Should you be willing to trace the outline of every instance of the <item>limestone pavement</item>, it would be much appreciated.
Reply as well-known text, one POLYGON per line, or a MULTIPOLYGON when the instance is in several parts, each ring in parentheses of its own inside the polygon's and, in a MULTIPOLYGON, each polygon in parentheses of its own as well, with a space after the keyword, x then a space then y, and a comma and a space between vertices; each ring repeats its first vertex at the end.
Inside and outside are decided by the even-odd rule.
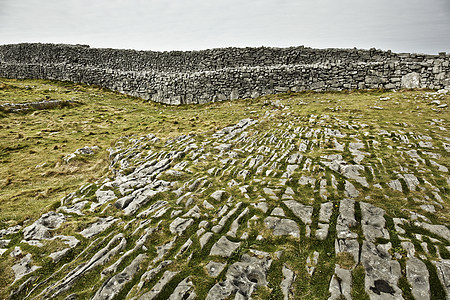
POLYGON ((430 299, 434 289, 438 289, 450 300, 450 231, 447 224, 439 224, 432 214, 448 207, 448 167, 440 161, 449 151, 448 143, 434 140, 421 132, 389 131, 364 124, 363 120, 345 121, 325 115, 311 115, 286 122, 273 120, 269 114, 264 117, 277 125, 265 130, 264 120, 244 119, 209 136, 181 136, 163 143, 152 134, 142 137, 124 137, 110 152, 112 176, 82 187, 61 200, 61 205, 26 227, 15 227, 0 231, 0 254, 17 258, 13 268, 15 279, 11 286, 11 298, 50 299, 74 299, 78 297, 96 299, 128 298, 133 299, 231 299, 263 298, 278 291, 282 299, 298 299, 305 290, 305 278, 320 283, 318 298, 353 299, 358 288, 372 299, 430 299), (43 266, 35 265, 33 248, 45 253, 48 243, 56 241, 61 245, 54 252, 46 253, 49 262, 43 266), (8 246, 10 240, 19 235, 23 240, 14 249, 8 246), (355 276, 362 269, 364 277, 355 276))

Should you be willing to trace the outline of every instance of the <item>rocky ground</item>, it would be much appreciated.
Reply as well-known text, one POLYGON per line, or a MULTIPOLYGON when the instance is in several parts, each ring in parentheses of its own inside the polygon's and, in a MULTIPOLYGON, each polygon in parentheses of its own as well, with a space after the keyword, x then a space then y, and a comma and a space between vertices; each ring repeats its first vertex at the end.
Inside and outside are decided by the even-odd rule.
MULTIPOLYGON (((450 150, 447 120, 435 118, 431 123, 434 134, 398 120, 395 130, 357 116, 343 120, 331 114, 295 116, 286 104, 274 101, 260 118, 248 118, 209 135, 185 135, 164 141, 153 135, 124 137, 109 149, 112 175, 84 186, 63 198, 60 205, 30 224, 14 226, 0 231, 0 259, 9 261, 14 280, 9 284, 10 298, 15 299, 232 299, 450 299, 450 231, 448 226, 449 192, 448 154, 450 150)), ((434 92, 429 101, 440 101, 434 92)), ((375 106, 367 109, 378 110, 382 108, 375 106)))

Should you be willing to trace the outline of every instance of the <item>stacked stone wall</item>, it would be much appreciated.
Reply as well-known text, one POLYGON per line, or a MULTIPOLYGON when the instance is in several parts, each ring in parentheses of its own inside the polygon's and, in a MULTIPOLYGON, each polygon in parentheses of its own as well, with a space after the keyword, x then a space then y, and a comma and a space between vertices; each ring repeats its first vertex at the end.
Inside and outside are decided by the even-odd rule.
POLYGON ((450 56, 444 53, 437 55, 413 54, 398 54, 390 51, 350 49, 314 49, 305 47, 277 48, 227 48, 198 51, 180 51, 162 52, 91 48, 83 45, 39 44, 0 45, 0 77, 15 78, 32 78, 62 80, 98 85, 116 91, 154 101, 169 104, 180 104, 203 103, 230 99, 255 97, 280 92, 309 90, 322 91, 332 91, 348 89, 365 89, 382 88, 386 89, 417 88, 441 89, 450 85, 450 56))

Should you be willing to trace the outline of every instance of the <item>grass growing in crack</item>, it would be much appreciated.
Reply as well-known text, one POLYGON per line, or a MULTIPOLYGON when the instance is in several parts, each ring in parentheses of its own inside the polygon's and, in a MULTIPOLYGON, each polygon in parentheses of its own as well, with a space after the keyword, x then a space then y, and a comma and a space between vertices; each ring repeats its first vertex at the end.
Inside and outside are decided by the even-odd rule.
POLYGON ((353 255, 348 252, 339 252, 336 257, 336 263, 339 264, 341 268, 350 270, 355 264, 355 261, 353 255))
POLYGON ((431 292, 430 299, 433 300, 444 299, 446 298, 446 294, 441 282, 438 277, 436 267, 429 261, 424 261, 424 262, 427 267, 429 273, 429 277, 430 291, 431 292))
POLYGON ((270 272, 268 275, 267 280, 269 282, 267 287, 261 287, 257 288, 255 293, 251 295, 255 299, 283 299, 283 294, 280 287, 281 282, 283 277, 282 272, 283 265, 282 261, 278 260, 274 260, 271 265, 270 272))
MULTIPOLYGON (((412 288, 410 284, 405 276, 401 276, 398 281, 398 286, 401 290, 402 292, 402 296, 406 299, 410 300, 414 300, 414 298, 412 294, 412 288)), ((406 273, 406 267, 405 260, 400 260, 399 262, 401 266, 402 270, 402 273, 406 273)))
POLYGON ((439 246, 439 250, 440 254, 443 259, 450 259, 450 251, 442 244, 440 245, 439 246))
POLYGON ((365 290, 365 273, 363 265, 359 265, 353 270, 352 274, 353 282, 353 286, 351 294, 352 298, 354 299, 369 300, 369 297, 365 290))

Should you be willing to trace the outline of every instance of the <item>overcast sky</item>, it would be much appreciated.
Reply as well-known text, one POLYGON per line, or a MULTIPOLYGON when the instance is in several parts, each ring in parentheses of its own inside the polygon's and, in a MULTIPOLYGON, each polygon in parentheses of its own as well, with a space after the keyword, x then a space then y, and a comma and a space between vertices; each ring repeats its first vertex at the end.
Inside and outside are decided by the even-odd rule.
POLYGON ((443 51, 450 52, 450 0, 257 0, 71 0, 0 0, 0 44, 27 42, 40 42, 88 44, 93 47, 147 50, 195 50, 222 47, 271 46, 282 47, 303 45, 318 48, 374 48, 399 52, 412 52, 436 54, 443 51))

